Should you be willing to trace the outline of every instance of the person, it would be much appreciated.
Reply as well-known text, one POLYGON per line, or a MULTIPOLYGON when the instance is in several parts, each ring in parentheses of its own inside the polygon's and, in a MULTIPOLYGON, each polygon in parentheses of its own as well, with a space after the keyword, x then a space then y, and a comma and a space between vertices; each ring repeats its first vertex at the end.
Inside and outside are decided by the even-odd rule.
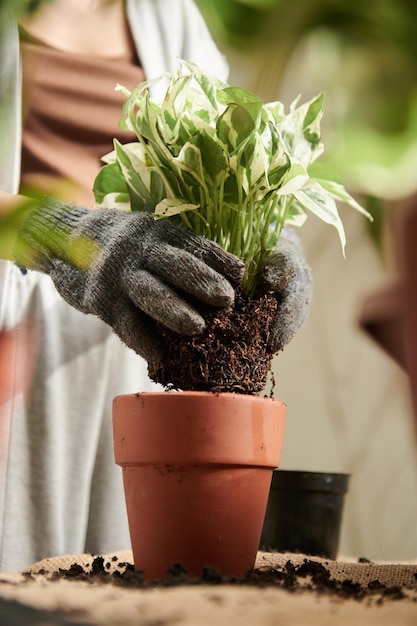
MULTIPOLYGON (((0 104, 1 110, 0 213, 10 215, 22 197, 37 189, 35 207, 23 216, 0 263, 0 331, 15 334, 8 355, 8 393, 2 394, 0 456, 0 570, 19 570, 44 557, 83 552, 99 553, 128 548, 129 542, 121 475, 112 455, 111 408, 113 396, 158 388, 147 376, 146 358, 151 354, 163 359, 163 351, 155 319, 184 334, 199 334, 205 322, 188 301, 188 295, 220 307, 231 305, 243 271, 240 261, 214 244, 166 221, 156 222, 146 214, 93 209, 92 183, 99 169, 101 156, 110 150, 114 136, 125 142, 132 139, 117 127, 121 113, 120 96, 113 89, 117 82, 132 88, 143 79, 176 71, 178 57, 193 61, 225 81, 229 70, 193 0, 48 0, 37 12, 20 17, 3 13, 0 25, 0 104), (93 249, 72 244, 85 240, 94 242, 93 249), (39 189, 48 191, 39 201, 39 189)), ((309 268, 295 239, 288 237, 263 275, 280 303, 281 319, 278 315, 271 338, 275 351, 284 347, 306 317, 312 287, 309 268)))

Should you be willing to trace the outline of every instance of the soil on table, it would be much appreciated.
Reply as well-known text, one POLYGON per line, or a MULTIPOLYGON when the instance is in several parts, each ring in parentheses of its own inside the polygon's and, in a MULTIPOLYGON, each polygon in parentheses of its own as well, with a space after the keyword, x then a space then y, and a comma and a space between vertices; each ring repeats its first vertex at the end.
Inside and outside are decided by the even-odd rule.
POLYGON ((273 354, 267 347, 271 324, 277 309, 276 297, 265 295, 258 299, 250 301, 237 293, 233 309, 221 310, 211 308, 199 309, 206 322, 206 327, 202 333, 193 337, 180 335, 164 327, 159 329, 166 348, 164 361, 160 363, 148 363, 148 371, 151 379, 169 389, 256 394, 265 388, 273 354))
POLYGON ((243 577, 222 576, 217 570, 206 568, 199 577, 190 578, 180 564, 173 565, 164 580, 144 581, 142 572, 134 570, 133 564, 118 560, 116 556, 112 557, 112 563, 100 556, 96 556, 90 569, 85 569, 83 565, 75 563, 68 569, 60 569, 52 575, 52 580, 66 579, 87 581, 93 584, 112 584, 129 588, 141 588, 172 587, 182 585, 248 585, 260 588, 273 586, 295 593, 307 592, 360 601, 373 599, 380 604, 384 600, 401 600, 407 597, 401 586, 388 586, 376 579, 371 581, 365 586, 348 579, 342 581, 333 579, 329 570, 324 563, 307 558, 301 563, 294 564, 289 559, 284 566, 273 567, 267 566, 251 570, 243 577))

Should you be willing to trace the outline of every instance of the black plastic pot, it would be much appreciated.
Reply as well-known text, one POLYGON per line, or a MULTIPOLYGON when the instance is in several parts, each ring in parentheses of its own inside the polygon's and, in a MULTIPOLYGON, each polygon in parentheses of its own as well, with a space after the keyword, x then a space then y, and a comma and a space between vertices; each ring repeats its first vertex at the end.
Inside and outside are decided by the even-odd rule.
POLYGON ((280 470, 275 470, 273 474, 264 524, 260 544, 260 550, 272 550, 282 552, 296 552, 335 559, 337 554, 344 501, 349 481, 349 474, 280 470))

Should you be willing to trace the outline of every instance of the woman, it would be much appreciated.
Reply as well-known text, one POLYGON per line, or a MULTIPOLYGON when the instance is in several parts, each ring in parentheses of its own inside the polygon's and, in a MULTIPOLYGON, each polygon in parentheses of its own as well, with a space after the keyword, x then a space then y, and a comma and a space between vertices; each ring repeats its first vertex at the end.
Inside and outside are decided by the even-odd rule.
MULTIPOLYGON (((218 306, 230 306, 241 275, 241 263, 212 244, 168 225, 157 225, 146 216, 87 210, 94 205, 90 187, 100 166, 100 157, 111 148, 112 137, 129 140, 129 136, 117 129, 122 103, 112 87, 119 82, 131 88, 142 79, 176 71, 178 58, 190 59, 225 80, 228 69, 192 0, 57 0, 43 3, 39 11, 20 20, 19 29, 2 19, 0 92, 2 111, 2 146, 7 146, 0 158, 1 205, 5 211, 13 206, 10 195, 40 187, 60 198, 43 202, 24 222, 11 254, 21 267, 35 269, 24 276, 12 262, 0 262, 0 330, 17 328, 11 360, 12 392, 2 408, 3 433, 0 475, 0 570, 18 570, 46 556, 88 551, 96 554, 129 546, 121 478, 113 459, 111 432, 111 401, 115 395, 153 388, 146 374, 146 355, 157 352, 163 359, 163 350, 155 330, 155 318, 181 332, 197 334, 205 323, 177 289, 218 306), (93 262, 78 263, 60 243, 86 236, 98 246, 93 262), (28 370, 28 344, 32 353, 29 390, 26 394, 19 373, 28 370), (49 242, 48 232, 63 232, 58 248, 49 242), (173 263, 167 263, 167 255, 173 244, 178 252, 173 263), (188 282, 189 268, 200 280, 188 282)), ((305 316, 309 280, 308 270, 303 272, 302 303, 286 323, 285 342, 305 316)))

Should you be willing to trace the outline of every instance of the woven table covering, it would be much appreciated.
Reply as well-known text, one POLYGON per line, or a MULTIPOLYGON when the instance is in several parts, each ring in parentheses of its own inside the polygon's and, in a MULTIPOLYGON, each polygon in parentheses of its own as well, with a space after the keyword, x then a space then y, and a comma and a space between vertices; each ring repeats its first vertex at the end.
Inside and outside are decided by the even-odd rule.
POLYGON ((357 626, 364 624, 383 626, 390 624, 417 626, 417 562, 393 563, 359 562, 347 559, 331 560, 299 554, 259 552, 253 571, 243 579, 222 578, 218 573, 208 571, 200 579, 188 579, 183 572, 175 572, 163 582, 143 582, 139 574, 133 571, 131 551, 102 555, 71 555, 46 559, 19 573, 0 573, 0 624, 6 626, 33 624, 44 626, 79 624, 118 626, 201 626, 205 625, 228 626, 232 624, 245 626, 302 625, 314 626, 331 624, 357 626), (21 609, 22 621, 13 621, 7 616, 21 609))

